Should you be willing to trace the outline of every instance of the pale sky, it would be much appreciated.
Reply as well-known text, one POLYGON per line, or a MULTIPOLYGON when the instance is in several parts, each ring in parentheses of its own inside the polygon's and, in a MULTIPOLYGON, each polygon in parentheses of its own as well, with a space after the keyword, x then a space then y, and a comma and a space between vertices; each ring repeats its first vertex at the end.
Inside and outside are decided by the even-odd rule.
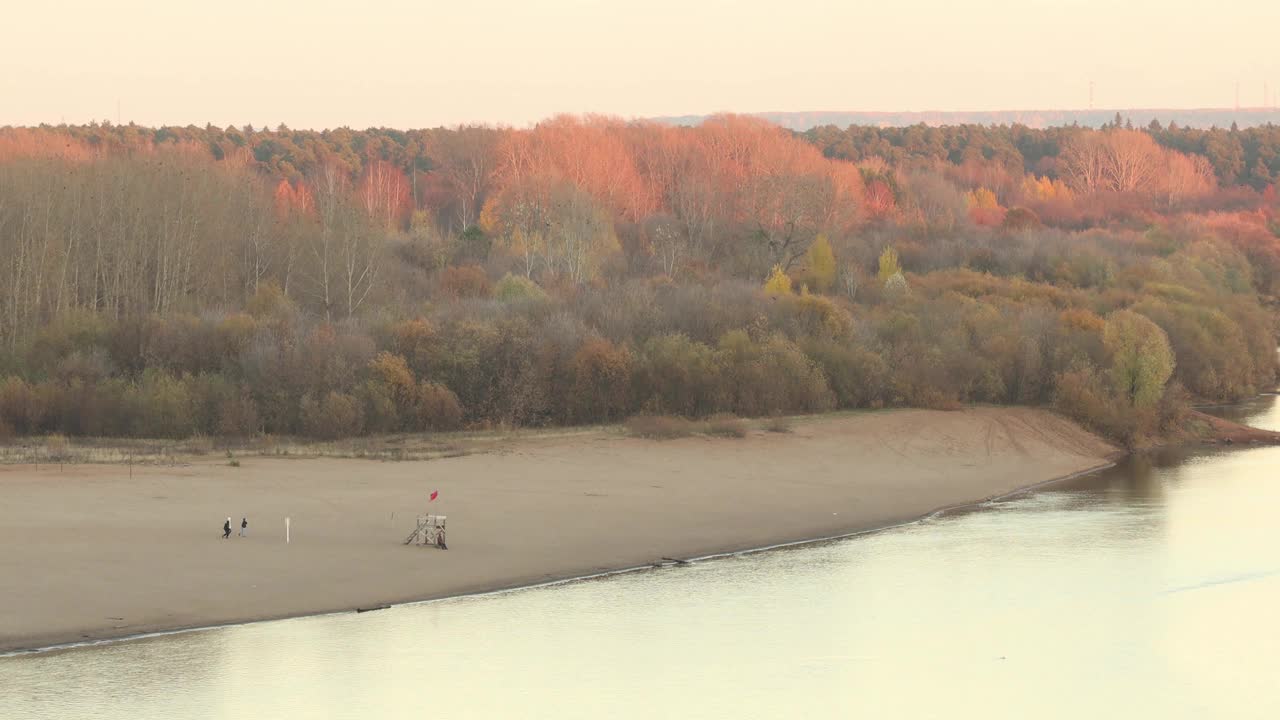
POLYGON ((1280 0, 881 0, 877 2, 802 0, 651 0, 644 2, 594 2, 587 0, 399 0, 332 2, 328 0, 10 0, 0 12, 0 125, 117 120, 144 124, 287 125, 300 128, 387 126, 405 128, 479 122, 524 125, 559 112, 597 112, 630 117, 734 111, 1079 109, 1087 106, 1091 79, 1097 107, 1232 107, 1238 81, 1242 106, 1263 105, 1263 83, 1280 95, 1280 0))

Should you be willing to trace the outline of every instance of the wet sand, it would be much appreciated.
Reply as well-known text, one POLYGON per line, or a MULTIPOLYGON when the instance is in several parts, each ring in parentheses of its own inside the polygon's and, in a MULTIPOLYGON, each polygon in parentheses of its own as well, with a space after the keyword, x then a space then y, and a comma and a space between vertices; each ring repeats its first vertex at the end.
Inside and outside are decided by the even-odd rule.
POLYGON ((381 462, 358 460, 241 458, 242 467, 228 467, 225 458, 195 458, 182 467, 133 467, 110 465, 0 466, 0 651, 185 628, 345 610, 518 586, 649 564, 666 557, 695 557, 883 527, 1104 465, 1118 450, 1055 414, 1026 408, 974 408, 956 412, 906 410, 799 419, 790 434, 753 433, 743 439, 694 437, 663 442, 626 438, 614 431, 518 440, 495 452, 422 462, 381 462), (449 516, 449 551, 401 544, 427 510, 449 516), (243 514, 249 516, 249 537, 221 539, 221 523, 230 515, 236 529, 243 514), (291 543, 285 544, 284 517, 292 518, 291 543), (428 506, 432 489, 441 496, 428 506))

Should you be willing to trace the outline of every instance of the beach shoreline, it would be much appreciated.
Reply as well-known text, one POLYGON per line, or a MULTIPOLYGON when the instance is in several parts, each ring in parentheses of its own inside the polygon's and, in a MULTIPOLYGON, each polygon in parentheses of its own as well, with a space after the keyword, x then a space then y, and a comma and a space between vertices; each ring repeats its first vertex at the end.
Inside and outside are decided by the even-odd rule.
POLYGON ((1121 451, 1056 415, 1027 408, 973 408, 958 412, 907 410, 811 418, 786 435, 755 433, 744 439, 693 438, 661 442, 606 435, 519 443, 503 452, 419 463, 253 459, 234 469, 203 462, 184 468, 146 468, 126 480, 118 467, 77 467, 61 475, 0 467, 0 497, 9 511, 0 522, 0 574, 28 582, 0 584, 0 653, 12 655, 233 625, 481 595, 648 569, 668 558, 696 560, 827 541, 890 529, 1077 477, 1109 466, 1121 451), (222 541, 170 521, 158 534, 170 536, 165 552, 138 552, 127 530, 150 504, 138 492, 167 492, 149 499, 201 519, 221 494, 260 509, 250 521, 250 538, 222 541), (401 545, 428 486, 440 488, 451 525, 449 552, 401 545), (297 540, 287 545, 256 519, 274 516, 282 500, 303 523, 297 540), (92 595, 102 601, 87 607, 74 598, 92 595), (369 519, 392 507, 387 524, 369 519), (441 476, 423 480, 415 470, 441 476), (433 574, 418 574, 427 562, 433 574))

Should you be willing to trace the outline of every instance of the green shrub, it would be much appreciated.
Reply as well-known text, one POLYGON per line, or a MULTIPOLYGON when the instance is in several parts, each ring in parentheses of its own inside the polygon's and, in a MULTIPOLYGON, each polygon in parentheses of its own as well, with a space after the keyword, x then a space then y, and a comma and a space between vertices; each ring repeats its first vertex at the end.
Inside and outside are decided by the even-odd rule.
POLYGON ((493 287, 493 296, 504 303, 541 302, 547 300, 547 295, 538 285, 528 278, 508 273, 493 287))

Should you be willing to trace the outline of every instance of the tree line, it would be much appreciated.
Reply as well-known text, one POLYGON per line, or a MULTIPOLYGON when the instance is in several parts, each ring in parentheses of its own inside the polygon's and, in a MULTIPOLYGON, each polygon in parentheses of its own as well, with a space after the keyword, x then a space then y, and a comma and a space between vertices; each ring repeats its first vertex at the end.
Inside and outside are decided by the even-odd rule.
POLYGON ((1135 443, 1176 425, 1190 399, 1234 400, 1275 384, 1275 319, 1267 308, 1280 280, 1280 202, 1248 164, 1272 128, 1220 132, 1249 149, 1233 176, 1178 128, 864 128, 796 134, 751 118, 720 116, 692 129, 598 118, 558 117, 526 130, 475 127, 413 131, 311 131, 115 126, 0 128, 0 433, 152 436, 294 434, 329 438, 360 434, 615 421, 633 413, 766 415, 858 407, 948 407, 971 402, 1051 404, 1115 438, 1135 443))

